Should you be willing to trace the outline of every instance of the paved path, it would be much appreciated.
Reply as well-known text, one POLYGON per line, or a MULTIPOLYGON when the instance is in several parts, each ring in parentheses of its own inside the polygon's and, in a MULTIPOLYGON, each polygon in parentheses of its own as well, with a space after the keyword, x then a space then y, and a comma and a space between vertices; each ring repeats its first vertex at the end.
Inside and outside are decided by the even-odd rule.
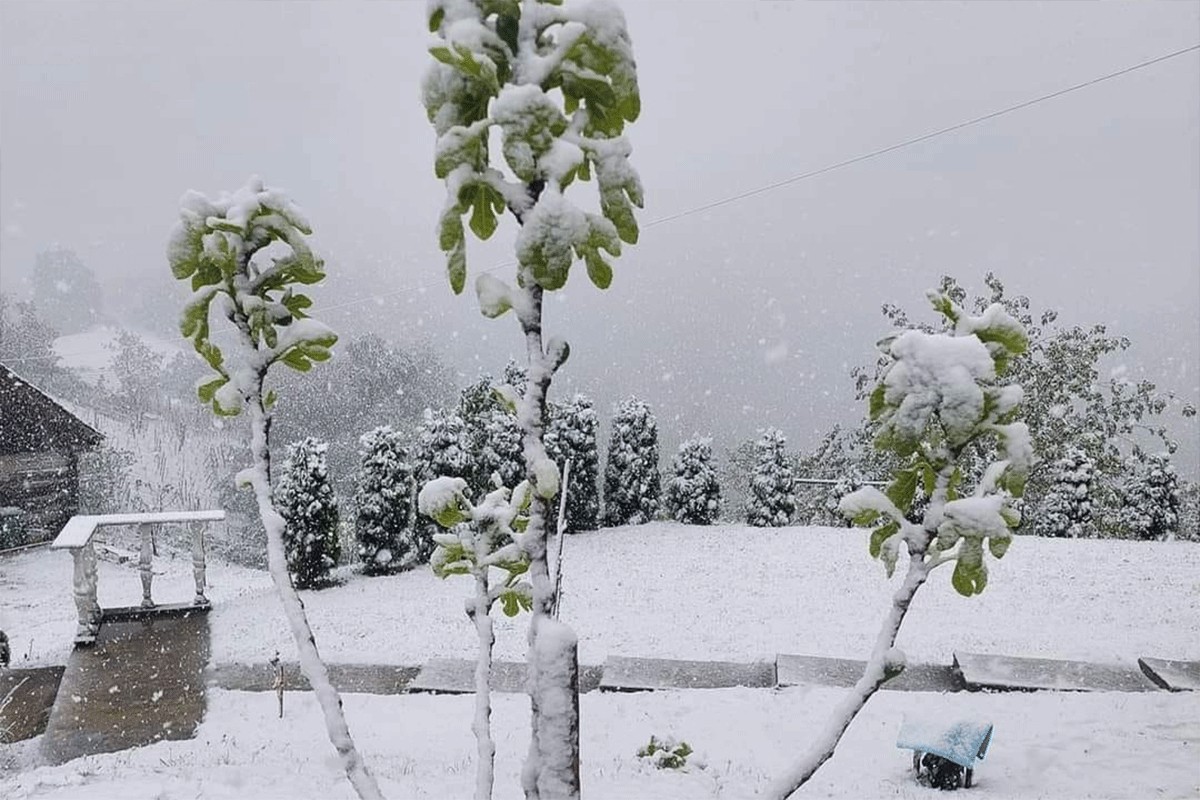
POLYGON ((41 746, 45 757, 50 763, 61 763, 86 754, 117 751, 162 740, 192 738, 206 710, 203 672, 209 657, 208 615, 202 608, 163 608, 150 615, 135 610, 107 609, 94 646, 76 648, 70 656, 41 746))

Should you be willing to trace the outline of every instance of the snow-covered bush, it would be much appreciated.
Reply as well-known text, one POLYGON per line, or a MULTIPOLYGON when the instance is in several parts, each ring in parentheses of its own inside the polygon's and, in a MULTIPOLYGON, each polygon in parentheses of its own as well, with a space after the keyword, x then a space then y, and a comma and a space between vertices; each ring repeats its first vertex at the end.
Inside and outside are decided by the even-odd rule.
POLYGON ((312 687, 323 714, 327 734, 356 793, 365 800, 382 797, 377 784, 361 759, 348 728, 338 692, 331 683, 302 604, 289 574, 284 544, 286 523, 273 502, 271 482, 270 428, 276 393, 263 387, 272 366, 280 362, 301 373, 330 358, 337 336, 327 327, 306 315, 313 302, 297 288, 324 280, 323 262, 313 254, 306 240, 312 229, 302 213, 281 191, 266 188, 256 176, 239 191, 212 199, 191 191, 181 201, 180 219, 170 235, 167 254, 174 278, 189 281, 193 295, 182 315, 180 330, 213 372, 196 388, 200 400, 218 415, 233 416, 247 408, 250 417, 252 466, 239 474, 238 482, 253 489, 267 539, 268 566, 297 647, 301 671, 312 687), (223 348, 209 335, 214 300, 220 315, 232 322, 237 344, 223 348))
POLYGON ((1183 481, 1180 487, 1180 505, 1178 539, 1189 541, 1200 542, 1200 483, 1193 481, 1183 481))
POLYGON ((470 490, 478 496, 483 496, 494 487, 492 476, 498 475, 502 486, 515 486, 524 478, 525 470, 520 428, 514 415, 503 406, 497 395, 491 377, 485 375, 461 391, 458 412, 463 422, 470 464, 467 479, 470 490))
POLYGON ((638 750, 637 756, 659 769, 683 770, 687 765, 688 757, 692 755, 694 751, 687 742, 669 737, 660 739, 652 735, 648 744, 638 750))
POLYGON ((412 466, 408 462, 400 433, 388 426, 381 426, 361 436, 361 464, 355 500, 355 535, 358 556, 367 574, 378 574, 402 568, 410 564, 416 549, 413 507, 414 483, 412 466))
POLYGON ((591 400, 581 394, 577 394, 562 404, 551 403, 545 437, 546 450, 550 458, 561 467, 570 462, 570 476, 567 490, 565 514, 568 533, 595 529, 598 525, 599 509, 599 457, 597 443, 598 418, 591 400))
MULTIPOLYGON (((558 467, 546 455, 543 438, 548 388, 570 353, 565 340, 544 338, 542 307, 545 292, 563 288, 575 261, 584 261, 589 279, 603 290, 614 275, 609 259, 639 237, 633 208, 642 206, 642 185, 628 158, 632 148, 622 133, 640 111, 635 62, 623 15, 611 2, 575 0, 566 4, 539 0, 431 0, 426 19, 437 40, 429 49, 434 59, 423 81, 423 101, 437 134, 434 173, 445 181, 447 195, 438 231, 452 289, 461 293, 467 279, 465 214, 473 234, 488 240, 499 226, 497 216, 509 212, 520 226, 515 242, 516 276, 510 283, 489 272, 480 275, 474 284, 482 313, 493 318, 514 311, 527 355, 525 388, 511 389, 506 401, 517 411, 532 494, 528 530, 518 538, 529 557, 533 594, 528 671, 531 700, 531 747, 521 778, 526 799, 579 797, 579 779, 577 665, 574 633, 551 615, 556 601, 547 556, 547 513, 559 487, 558 467), (594 177, 600 213, 589 212, 569 199, 594 177)), ((479 786, 477 796, 490 796, 490 786, 479 786)))
POLYGON ((604 514, 605 524, 611 526, 644 524, 654 519, 659 507, 661 487, 657 422, 649 406, 635 397, 630 397, 619 404, 614 412, 605 469, 604 514))
POLYGON ((286 459, 274 492, 275 506, 286 522, 284 540, 288 569, 297 588, 309 588, 326 583, 340 556, 340 544, 338 536, 339 505, 330 480, 326 459, 327 444, 310 437, 288 446, 286 459))
POLYGON ((1076 538, 1094 535, 1092 520, 1092 498, 1095 476, 1095 465, 1090 456, 1082 449, 1073 447, 1067 449, 1064 455, 1052 465, 1049 483, 1033 523, 1034 529, 1038 535, 1076 538))
MULTIPOLYGON (((418 487, 431 479, 443 476, 467 479, 471 476, 470 442, 465 424, 457 411, 427 410, 418 433, 414 456, 414 470, 418 487)), ((422 564, 427 563, 434 549, 433 537, 436 532, 436 525, 424 516, 419 515, 415 522, 415 545, 412 555, 413 563, 422 564)))
POLYGON ((825 503, 825 508, 832 518, 835 515, 842 517, 839 521, 847 525, 851 524, 839 511, 841 502, 845 497, 862 487, 865 483, 860 474, 855 469, 851 474, 839 476, 833 484, 828 487, 825 503))
POLYGON ((869 399, 869 416, 877 423, 876 446, 891 452, 899 461, 886 492, 866 486, 843 498, 840 510, 859 527, 870 527, 869 553, 882 561, 889 578, 899 563, 902 543, 908 555, 907 569, 862 676, 808 753, 768 789, 767 797, 783 800, 806 782, 831 757, 842 735, 871 696, 887 681, 904 671, 905 657, 893 645, 918 589, 938 565, 954 563, 951 584, 962 596, 982 593, 989 579, 985 551, 1000 559, 1012 541, 1012 529, 1020 523, 1018 504, 1035 459, 1027 425, 1016 420, 1023 393, 1020 386, 998 382, 1013 358, 1024 352, 1029 342, 1021 324, 996 303, 977 316, 969 315, 945 294, 931 291, 928 297, 947 325, 944 333, 913 329, 889 336, 879 343, 886 360, 869 399), (986 466, 969 496, 962 496, 963 470, 959 460, 967 449, 987 439, 994 442, 998 458, 986 466), (920 524, 907 517, 920 484, 930 499, 920 524))
POLYGON ((793 465, 786 452, 786 439, 780 430, 772 428, 763 432, 755 446, 755 460, 749 483, 749 497, 747 505, 747 523, 753 526, 766 527, 781 527, 791 523, 796 506, 793 465))
POLYGON ((672 520, 682 523, 697 525, 711 525, 718 519, 720 511, 720 489, 713 463, 711 438, 692 438, 681 444, 672 465, 672 476, 666 485, 665 496, 666 509, 672 520))
POLYGON ((1177 531, 1179 524, 1180 496, 1176 473, 1168 455, 1164 453, 1145 455, 1139 453, 1127 460, 1127 478, 1121 490, 1122 506, 1118 518, 1119 532, 1123 537, 1145 540, 1164 540, 1177 531))

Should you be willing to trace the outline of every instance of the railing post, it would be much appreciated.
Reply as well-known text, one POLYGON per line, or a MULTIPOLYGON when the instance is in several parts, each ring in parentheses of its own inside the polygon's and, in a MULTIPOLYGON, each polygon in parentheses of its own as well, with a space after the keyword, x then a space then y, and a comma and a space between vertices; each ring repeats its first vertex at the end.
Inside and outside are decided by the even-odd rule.
POLYGON ((73 592, 78 614, 78 627, 75 639, 76 644, 94 644, 98 632, 101 616, 101 612, 97 600, 97 576, 95 551, 90 538, 84 545, 71 549, 74 563, 73 592))
POLYGON ((204 594, 204 590, 206 583, 206 568, 204 534, 205 522, 194 522, 192 526, 192 551, 193 573, 195 584, 196 594, 192 605, 206 607, 211 603, 204 594))
POLYGON ((137 525, 141 538, 141 547, 139 563, 139 568, 143 593, 141 608, 153 608, 155 604, 151 597, 153 544, 152 526, 146 523, 137 525))

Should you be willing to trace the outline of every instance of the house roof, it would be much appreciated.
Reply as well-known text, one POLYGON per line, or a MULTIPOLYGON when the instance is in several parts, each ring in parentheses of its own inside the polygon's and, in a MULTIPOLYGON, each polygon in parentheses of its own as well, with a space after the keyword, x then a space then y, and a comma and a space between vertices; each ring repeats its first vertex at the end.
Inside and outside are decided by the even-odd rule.
POLYGON ((0 453, 38 452, 53 451, 74 453, 94 448, 103 441, 103 435, 85 423, 44 392, 18 375, 4 364, 0 364, 0 453))

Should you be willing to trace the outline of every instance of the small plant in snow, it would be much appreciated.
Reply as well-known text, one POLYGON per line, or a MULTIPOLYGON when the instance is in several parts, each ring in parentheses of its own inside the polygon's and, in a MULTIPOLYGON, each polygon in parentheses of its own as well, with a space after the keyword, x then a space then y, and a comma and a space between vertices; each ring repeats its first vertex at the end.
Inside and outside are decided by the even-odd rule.
POLYGON ((498 227, 498 216, 508 211, 520 226, 515 242, 516 276, 511 283, 485 272, 474 283, 482 313, 492 318, 514 311, 527 353, 525 385, 506 394, 521 427, 526 476, 532 487, 528 529, 519 539, 528 557, 532 595, 528 671, 531 702, 531 743, 521 778, 526 800, 580 796, 577 643, 571 628, 553 617, 555 598, 547 554, 549 508, 559 489, 558 467, 546 454, 543 436, 549 386, 570 353, 565 340, 543 337, 543 293, 564 287, 574 262, 583 261, 589 278, 598 288, 608 288, 613 274, 610 259, 639 237, 633 208, 642 206, 642 186, 629 160, 631 147, 622 132, 641 112, 635 62, 623 15, 613 3, 600 1, 500 0, 431 0, 426 17, 438 40, 428 49, 434 60, 423 82, 423 101, 437 135, 434 169, 448 191, 439 226, 439 245, 445 251, 451 289, 461 293, 466 281, 466 214, 471 232, 488 240, 498 227), (600 213, 586 211, 567 197, 595 178, 600 213))
POLYGON ((358 555, 367 574, 379 574, 407 566, 417 550, 414 529, 413 496, 415 490, 412 466, 408 463, 400 434, 389 426, 381 426, 360 437, 361 453, 361 468, 355 498, 355 533, 358 555))
POLYGON ((869 549, 891 576, 899 563, 902 545, 908 556, 907 569, 862 676, 807 755, 769 788, 766 796, 783 800, 802 786, 833 753, 847 727, 869 698, 886 682, 903 671, 905 658, 893 645, 916 592, 936 567, 953 562, 952 585, 961 595, 972 596, 985 590, 988 576, 986 552, 999 559, 1006 551, 1021 517, 1016 507, 1035 459, 1027 426, 1015 420, 1023 393, 1019 385, 997 383, 1013 358, 1025 351, 1028 341, 1023 327, 997 303, 970 317, 944 293, 930 292, 929 299, 947 323, 945 333, 910 330, 887 337, 879 344, 887 359, 869 399, 869 415, 879 423, 875 446, 892 452, 901 462, 885 492, 866 486, 843 498, 840 510, 858 526, 871 526, 869 549), (959 461, 968 447, 992 439, 1000 457, 985 468, 970 497, 959 495, 964 475, 959 461), (919 485, 930 498, 921 522, 911 523, 907 517, 919 485))
POLYGON ((712 525, 718 520, 720 509, 720 490, 716 472, 712 463, 712 438, 694 438, 682 443, 673 463, 672 474, 665 491, 665 503, 668 514, 677 522, 696 525, 712 525))
POLYGON ((688 757, 692 755, 694 751, 686 741, 681 741, 670 738, 659 739, 652 735, 648 744, 638 750, 637 755, 659 769, 683 770, 687 765, 688 757))
POLYGON ((339 506, 328 473, 326 456, 328 445, 310 437, 288 446, 286 458, 274 494, 276 508, 285 520, 284 543, 289 572, 298 588, 309 588, 327 583, 331 571, 340 557, 340 544, 338 536, 339 506))
POLYGON ((493 784, 495 748, 490 729, 490 681, 494 635, 490 611, 498 599, 506 616, 512 617, 532 607, 531 585, 520 578, 529 570, 529 559, 513 538, 528 528, 528 513, 532 497, 530 482, 522 481, 514 490, 498 487, 475 505, 466 497, 467 483, 463 478, 441 477, 424 484, 418 499, 420 513, 435 521, 448 532, 433 535, 436 547, 430 562, 435 575, 443 579, 453 575, 469 575, 474 578, 475 592, 466 604, 466 614, 475 624, 479 642, 475 674, 476 715, 473 726, 478 748, 477 797, 490 797, 493 784), (504 574, 501 579, 493 581, 492 570, 504 574))
POLYGON ((612 526, 643 524, 653 520, 658 511, 661 487, 657 422, 649 406, 634 396, 619 404, 614 413, 605 470, 604 515, 605 524, 612 526))
POLYGON ((753 526, 764 527, 782 527, 791 523, 796 507, 793 467, 786 453, 786 439, 780 431, 772 428, 765 431, 755 445, 755 461, 750 480, 750 489, 747 507, 747 523, 753 526))
POLYGON ((337 337, 328 327, 306 316, 313 302, 296 288, 317 283, 325 277, 322 261, 313 254, 305 238, 312 230, 301 212, 281 191, 265 188, 261 180, 253 177, 241 190, 212 200, 194 191, 184 195, 179 221, 171 233, 167 255, 175 279, 189 281, 194 296, 183 311, 180 329, 212 371, 198 386, 199 399, 219 415, 230 416, 249 410, 253 465, 238 475, 238 483, 252 487, 267 537, 268 565, 297 646, 300 665, 322 709, 327 733, 355 790, 362 799, 383 797, 356 749, 343 713, 340 696, 330 681, 301 602, 288 571, 284 545, 285 521, 274 504, 271 487, 270 433, 275 394, 263 387, 270 368, 279 363, 304 373, 316 362, 328 360, 337 337), (214 302, 219 313, 234 325, 237 345, 223 349, 210 336, 210 318, 214 302))

